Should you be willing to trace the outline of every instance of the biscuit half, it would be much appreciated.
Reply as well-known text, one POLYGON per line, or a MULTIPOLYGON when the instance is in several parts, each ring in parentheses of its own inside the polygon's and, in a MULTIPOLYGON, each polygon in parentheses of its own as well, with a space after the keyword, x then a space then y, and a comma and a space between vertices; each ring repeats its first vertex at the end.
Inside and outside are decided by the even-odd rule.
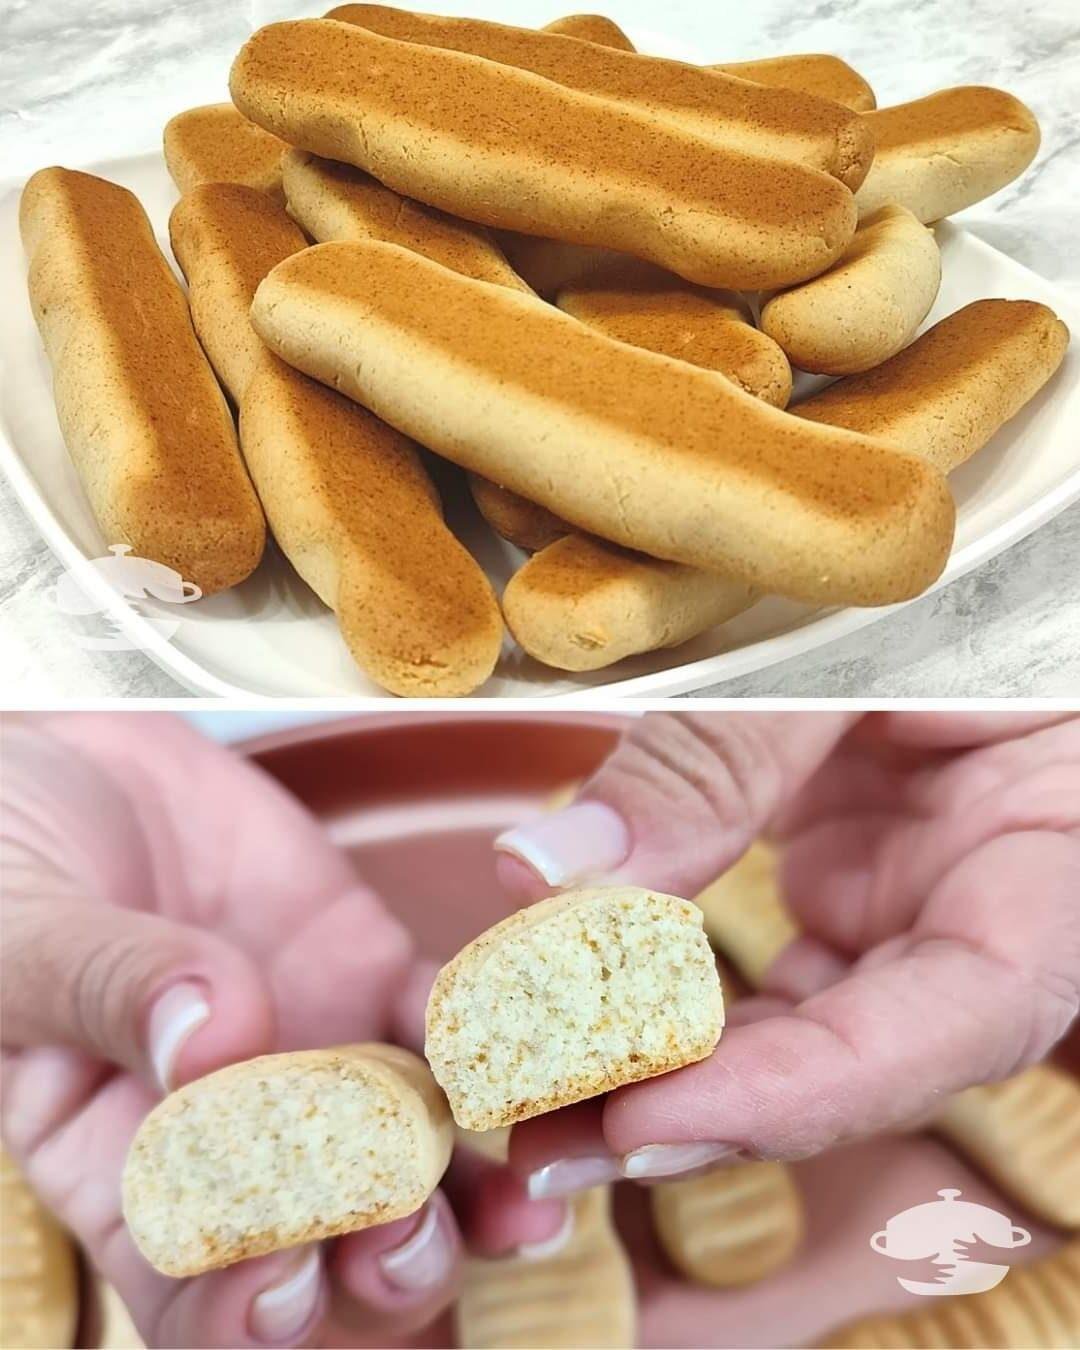
POLYGON ((448 1096, 457 1124, 481 1131, 521 1120, 708 1057, 723 1026, 723 1003, 717 971, 697 907, 685 900, 633 887, 610 887, 575 891, 533 905, 505 919, 471 943, 438 974, 428 1003, 426 1053, 434 1074, 448 1096))
POLYGON ((172 1093, 145 1119, 131 1146, 123 1176, 123 1213, 141 1253, 157 1270, 174 1277, 191 1276, 250 1257, 366 1228, 414 1213, 435 1189, 449 1161, 454 1133, 446 1103, 421 1060, 398 1047, 368 1044, 267 1056, 221 1069, 172 1093))

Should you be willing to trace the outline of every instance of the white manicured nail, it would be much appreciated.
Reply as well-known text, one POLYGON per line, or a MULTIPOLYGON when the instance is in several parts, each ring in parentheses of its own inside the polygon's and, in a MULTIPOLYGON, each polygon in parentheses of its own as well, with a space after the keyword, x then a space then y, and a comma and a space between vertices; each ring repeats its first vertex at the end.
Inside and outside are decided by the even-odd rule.
POLYGON ((625 1156, 622 1161, 622 1174, 626 1179, 637 1180, 673 1176, 701 1169, 724 1162, 737 1162, 744 1156, 738 1146, 717 1142, 704 1141, 674 1145, 646 1145, 625 1156))
POLYGON ((572 1206, 567 1203, 563 1221, 555 1233, 547 1239, 520 1244, 517 1249, 517 1255, 528 1261, 539 1261, 554 1256, 566 1246, 574 1232, 574 1214, 572 1206))
POLYGON ((256 1296, 252 1303, 250 1317, 251 1330, 257 1339, 268 1344, 291 1343, 302 1333, 315 1312, 320 1292, 321 1260, 319 1244, 312 1244, 296 1250, 293 1261, 275 1283, 256 1296))
POLYGON ((200 985, 188 982, 173 985, 161 995, 151 1009, 147 1026, 148 1047, 155 1074, 163 1091, 170 1092, 174 1085, 174 1069, 179 1052, 192 1033, 209 1019, 211 1010, 200 985))
POLYGON ((614 870, 627 859, 631 848, 630 830, 619 814, 605 803, 585 801, 501 834, 495 841, 495 848, 516 857, 533 871, 550 887, 564 887, 586 880, 598 878, 614 870))
POLYGON ((529 1175, 527 1182, 527 1191, 530 1198, 535 1200, 560 1198, 619 1179, 621 1175, 617 1160, 608 1155, 587 1155, 556 1160, 538 1169, 529 1175))
POLYGON ((445 1221, 438 1202, 430 1202, 421 1221, 405 1243, 380 1255, 379 1262, 385 1278, 399 1289, 410 1291, 418 1291, 437 1287, 446 1281, 454 1264, 454 1245, 447 1230, 445 1221))

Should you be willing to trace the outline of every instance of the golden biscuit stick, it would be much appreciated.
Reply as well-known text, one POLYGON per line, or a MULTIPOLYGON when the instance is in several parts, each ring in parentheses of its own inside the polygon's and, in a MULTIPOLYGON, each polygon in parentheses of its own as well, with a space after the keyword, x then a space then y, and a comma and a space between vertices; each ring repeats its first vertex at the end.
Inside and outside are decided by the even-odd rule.
POLYGON ((1039 1064, 1004 1082, 975 1086, 953 1097, 932 1127, 997 1184, 1004 1194, 1050 1224, 1069 1229, 1080 1230, 1080 1084, 1072 1074, 1052 1064, 1039 1064))
POLYGON ((535 1258, 510 1257, 493 1260, 472 1259, 467 1262, 462 1290, 456 1309, 457 1344, 464 1350, 624 1350, 635 1343, 635 1297, 630 1265, 611 1220, 609 1188, 600 1187, 571 1198, 573 1230, 565 1245, 551 1256, 535 1258))

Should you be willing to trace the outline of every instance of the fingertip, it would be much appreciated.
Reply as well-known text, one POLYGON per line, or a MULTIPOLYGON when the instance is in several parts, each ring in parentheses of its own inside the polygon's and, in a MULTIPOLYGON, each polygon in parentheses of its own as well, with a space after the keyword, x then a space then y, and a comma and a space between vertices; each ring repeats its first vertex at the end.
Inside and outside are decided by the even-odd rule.
POLYGON ((519 858, 508 853, 499 851, 496 856, 495 867, 497 880, 501 888, 511 897, 520 904, 528 904, 551 893, 551 889, 535 871, 519 858))
POLYGON ((343 1237, 336 1245, 332 1267, 345 1292, 383 1325, 385 1318, 405 1318, 420 1307, 428 1317, 432 1316, 454 1296, 463 1248, 454 1215, 443 1193, 437 1190, 417 1212, 404 1218, 343 1237))
POLYGON ((231 951, 215 960, 213 955, 202 967, 173 978, 152 996, 145 1017, 145 1039, 150 1070, 157 1091, 166 1093, 227 1065, 268 1053, 274 1046, 275 1018, 269 993, 248 957, 231 951))
POLYGON ((154 1340, 164 1346, 207 1347, 282 1347, 303 1344, 322 1317, 327 1304, 328 1292, 320 1244, 312 1244, 244 1261, 233 1266, 182 1282, 156 1322, 154 1340))
POLYGON ((568 1237, 568 1203, 562 1199, 538 1200, 530 1197, 526 1180, 505 1168, 489 1168, 479 1177, 470 1197, 468 1209, 463 1218, 465 1233, 470 1249, 484 1258, 496 1258, 516 1254, 533 1259, 552 1254, 568 1237))

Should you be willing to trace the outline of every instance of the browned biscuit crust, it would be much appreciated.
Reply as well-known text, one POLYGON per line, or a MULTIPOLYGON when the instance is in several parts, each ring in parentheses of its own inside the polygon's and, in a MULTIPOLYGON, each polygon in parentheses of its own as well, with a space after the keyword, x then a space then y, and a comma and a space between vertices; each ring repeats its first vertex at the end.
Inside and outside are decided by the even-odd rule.
POLYGON ((194 108, 176 115, 164 126, 163 147, 166 165, 179 191, 184 194, 203 183, 218 182, 237 183, 268 193, 279 202, 283 201, 281 166, 281 157, 288 147, 284 142, 242 116, 231 102, 194 108))
POLYGON ((848 429, 907 448, 948 473, 971 456, 1034 396, 1060 366, 1069 340, 1069 330, 1047 307, 1036 302, 991 299, 974 302, 942 320, 879 368, 841 379, 791 410, 798 417, 848 429))
POLYGON ((258 331, 285 360, 348 393, 437 452, 545 506, 583 530, 657 556, 737 577, 758 589, 837 603, 886 603, 919 593, 940 573, 951 542, 955 511, 944 481, 930 464, 878 442, 833 428, 816 428, 750 397, 721 376, 614 341, 532 297, 467 279, 390 244, 323 244, 281 263, 259 288, 252 314, 258 331))
POLYGON ((194 334, 184 294, 157 246, 147 215, 131 192, 102 178, 61 168, 47 168, 32 176, 21 195, 20 224, 30 263, 29 288, 32 307, 52 366, 57 413, 63 435, 107 544, 128 544, 136 554, 166 565, 209 594, 239 583, 253 571, 262 555, 266 532, 262 513, 241 459, 229 410, 194 334))
MULTIPOLYGON (((402 194, 478 223, 634 253, 704 285, 761 288, 795 283, 819 272, 837 257, 855 230, 855 204, 845 186, 819 169, 722 148, 670 122, 481 57, 383 37, 367 29, 324 19, 270 25, 249 38, 234 63, 229 87, 243 113, 301 149, 355 165, 402 194)), ((601 54, 603 48, 547 34, 547 41, 601 54)), ((759 87, 733 80, 742 90, 759 87)))
POLYGON ((349 22, 393 39, 470 54, 532 73, 577 91, 638 107, 715 143, 718 147, 807 164, 832 174, 854 190, 866 175, 873 153, 873 141, 866 128, 849 109, 784 88, 742 81, 699 66, 568 39, 555 33, 474 19, 429 15, 380 4, 344 4, 328 12, 328 18, 349 22))

